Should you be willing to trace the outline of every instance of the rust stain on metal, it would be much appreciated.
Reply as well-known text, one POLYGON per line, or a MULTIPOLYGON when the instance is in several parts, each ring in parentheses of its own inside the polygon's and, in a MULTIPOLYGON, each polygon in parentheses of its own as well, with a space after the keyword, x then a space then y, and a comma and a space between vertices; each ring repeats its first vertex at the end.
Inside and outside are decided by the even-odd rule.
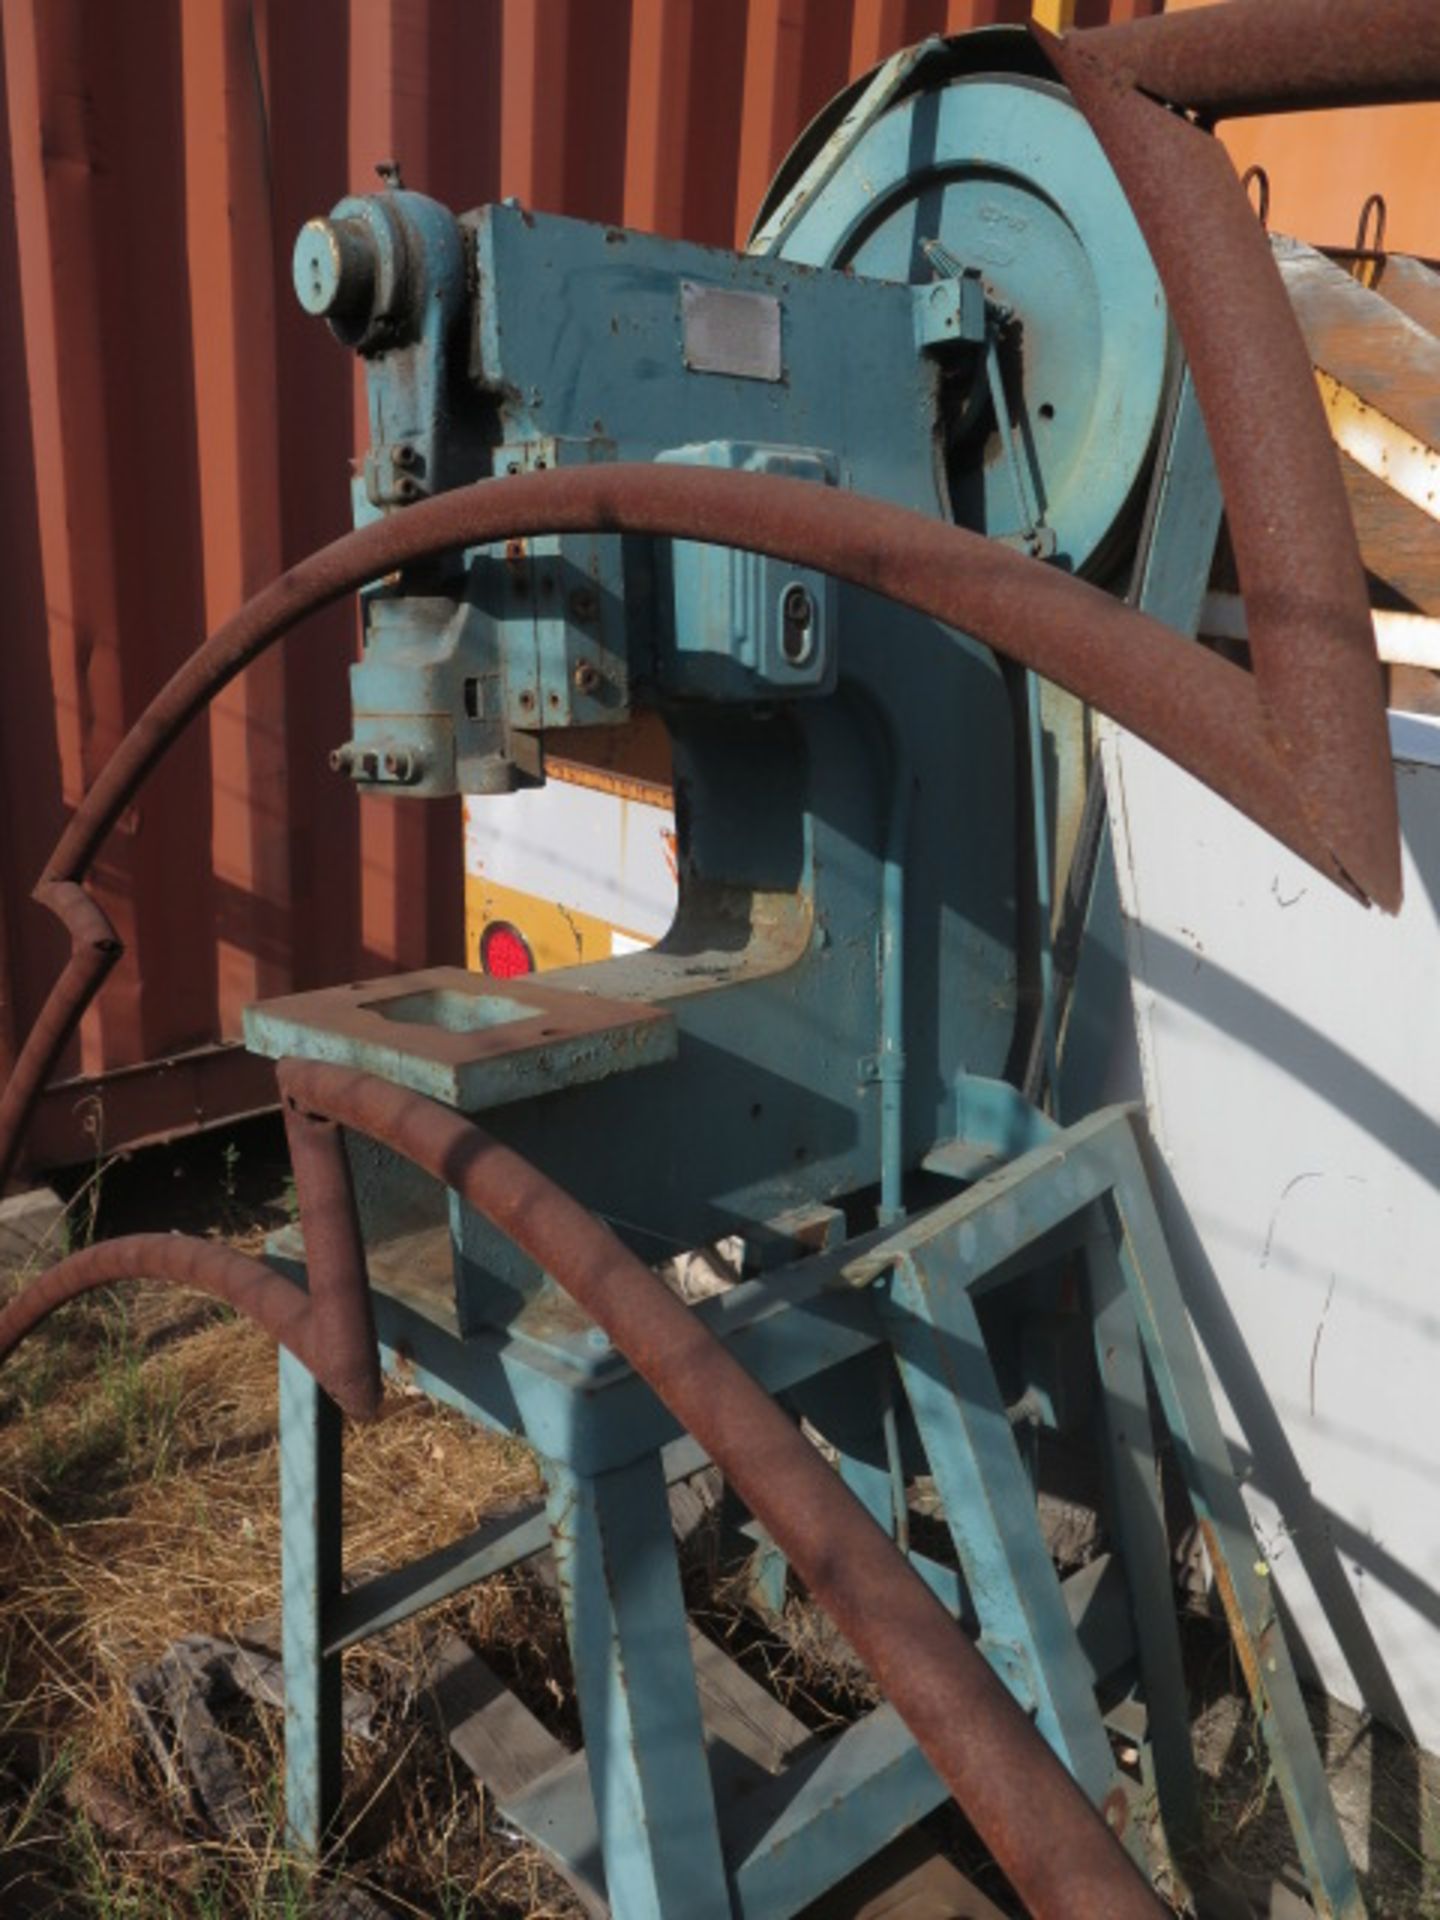
POLYGON ((264 1011, 271 1020, 295 1019, 356 1044, 386 1047, 412 1058, 449 1066, 478 1063, 545 1042, 591 1041, 597 1050, 629 1053, 670 1025, 673 1017, 662 1008, 552 986, 536 977, 500 980, 454 967, 438 967, 407 975, 401 987, 388 977, 268 1002, 264 1011), (467 1002, 474 1008, 473 1024, 466 1014, 467 1002))
POLYGON ((600 767, 596 767, 577 759, 547 753, 546 762, 547 775, 571 784, 639 804, 668 809, 672 805, 673 795, 671 786, 600 767))
POLYGON ((1313 365, 1354 390, 1401 427, 1431 448, 1440 447, 1440 344, 1433 332, 1400 312, 1381 291, 1370 290, 1318 252, 1286 246, 1278 254, 1278 267, 1313 365))
POLYGON ((1206 1518, 1197 1516, 1197 1521, 1248 1689, 1258 1712, 1268 1707, 1268 1695, 1261 1666, 1261 1651, 1252 1639, 1223 1554, 1220 1550, 1212 1523, 1206 1518))

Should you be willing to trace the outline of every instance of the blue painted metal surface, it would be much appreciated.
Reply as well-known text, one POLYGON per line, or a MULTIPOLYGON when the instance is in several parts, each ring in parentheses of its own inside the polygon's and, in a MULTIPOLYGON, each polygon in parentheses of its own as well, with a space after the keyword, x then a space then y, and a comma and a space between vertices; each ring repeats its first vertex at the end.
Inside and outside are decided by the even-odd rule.
MULTIPOLYGON (((1126 1122, 1112 1113, 1062 1132, 1003 1077, 1014 1053, 1020 928, 1014 739, 1027 707, 974 642, 829 581, 724 549, 589 536, 544 537, 462 555, 371 592, 345 772, 398 793, 500 793, 543 777, 548 742, 653 707, 673 745, 681 880, 677 923, 656 951, 545 976, 550 1007, 599 1008, 584 1047, 539 1047, 526 1019, 456 1020, 457 982, 427 975, 388 985, 421 1038, 387 1045, 393 1075, 471 1109, 652 1258, 735 1233, 749 1249, 745 1279, 695 1308, 757 1379, 836 1440, 845 1479, 908 1549, 907 1480, 926 1471, 940 1490, 954 1557, 913 1556, 1097 1804, 1128 1823, 1096 1689, 1136 1665, 1156 1711, 1149 1747, 1179 1831, 1193 1809, 1148 1428, 1142 1350, 1235 1598, 1236 1633, 1256 1638, 1262 1713, 1320 1885, 1344 1893, 1336 1833, 1279 1636, 1236 1566, 1252 1552, 1126 1122), (1063 1589, 1046 1551, 1012 1405, 1051 1425, 1089 1425, 1097 1395, 1121 1551, 1063 1589), (1088 1261, 1090 1298, 1062 1314, 1059 1261, 1088 1261), (455 1029, 485 1052, 483 1075, 453 1058, 455 1029), (1075 1355, 1095 1390, 1074 1392, 1075 1355)), ((402 191, 347 203, 301 238, 301 298, 365 353, 374 438, 361 512, 400 511, 419 488, 567 461, 647 458, 775 468, 963 521, 1076 569, 1103 565, 1144 485, 1159 422, 1170 341, 1153 268, 1094 139, 1056 88, 1011 76, 925 86, 923 58, 884 71, 769 220, 760 252, 731 254, 497 206, 460 218, 402 191), (395 275, 397 233, 426 258, 418 310, 395 275)), ((621 1914, 783 1920, 939 1801, 939 1783, 885 1708, 772 1782, 743 1781, 702 1727, 664 1490, 686 1443, 661 1405, 574 1304, 478 1217, 367 1143, 354 1149, 385 1362, 476 1421, 525 1436, 541 1458, 587 1753, 510 1813, 621 1914)), ((338 1649, 537 1548, 534 1515, 340 1596, 337 1442, 322 1407, 287 1374, 282 1398, 292 1833, 316 1847, 335 1799, 338 1649)), ((330 993, 252 1009, 246 1031, 257 1050, 376 1064, 376 1040, 330 993)), ((1155 563, 1180 599, 1209 566, 1214 517, 1172 513, 1155 563)), ((772 1549, 760 1564, 769 1606, 783 1605, 785 1566, 772 1549)), ((1182 458, 1166 476, 1181 505, 1193 476, 1182 458)), ((292 1235, 274 1257, 304 1264, 292 1235)))
POLYGON ((651 1920, 682 1914, 701 1920, 727 1920, 731 1912, 659 1454, 653 1452, 601 1476, 577 1475, 554 1459, 546 1467, 548 1513, 567 1625, 610 1902, 616 1913, 651 1920))
MULTIPOLYGON (((799 694, 828 695, 836 689, 836 585, 823 575, 755 555, 690 541, 671 542, 667 599, 673 596, 672 643, 659 650, 657 672, 678 694, 734 701, 756 701, 799 694)), ((726 439, 661 453, 661 461, 787 475, 824 485, 836 482, 836 462, 798 449, 758 447, 726 439)))
MULTIPOLYGON (((1096 1364, 1101 1385, 1099 1443, 1114 1538, 1136 1594, 1165 1594, 1173 1579, 1139 1332, 1114 1246, 1101 1218, 1084 1248, 1096 1364)), ((1163 1807, 1171 1849, 1181 1856, 1202 1837, 1199 1789, 1190 1736, 1188 1700, 1177 1620, 1171 1608, 1130 1602, 1138 1652, 1138 1689, 1147 1717, 1148 1775, 1163 1807)))
POLYGON ((341 1674, 338 1656, 326 1652, 327 1615, 340 1594, 342 1540, 341 1425, 339 1412, 300 1361, 282 1349, 279 1358, 279 1419, 282 1436, 281 1479, 283 1654, 285 1672, 286 1820, 291 1843, 312 1854, 319 1852, 339 1798, 341 1759, 341 1674))
POLYGON ((814 1897, 817 1858, 824 1861, 826 1878, 837 1879, 863 1863, 946 1799, 945 1790, 891 1709, 883 1707, 806 1759, 797 1760, 778 1782, 753 1788, 742 1803, 729 1835, 734 1911, 743 1914, 791 1915, 814 1897))
MULTIPOLYGON (((1172 418, 1159 451, 1130 596, 1137 606, 1189 636, 1196 634, 1222 518, 1222 498, 1209 441, 1188 368, 1177 369, 1172 418)), ((1087 882, 1082 872, 1071 885, 1081 922, 1065 1025, 1064 1063, 1060 1074, 1057 1112, 1084 1113, 1110 1096, 1116 1053, 1131 1038, 1128 965, 1112 841, 1102 790, 1096 797, 1100 803, 1099 842, 1087 882)), ((1098 783, 1102 776, 1097 760, 1087 776, 1098 783)))
MULTIPOLYGON (((784 238, 785 257, 886 279, 927 280, 925 241, 939 242, 951 258, 980 272, 987 295, 1020 319, 1007 386, 1060 563, 1079 570, 1103 556, 1116 522, 1151 449, 1163 390, 1168 328, 1158 280, 1116 181, 1099 158, 1092 134, 1059 90, 1043 82, 980 77, 911 95, 869 127, 784 238)), ((962 431, 949 486, 957 518, 999 537, 1018 535, 1022 520, 1003 450, 980 416, 978 451, 962 431)))
MULTIPOLYGON (((707 697, 724 634, 740 671, 735 625, 690 601, 654 589, 666 555, 625 554, 624 658, 597 676, 661 707, 671 731, 681 818, 681 903, 675 929, 659 951, 547 980, 673 1010, 681 1035, 675 1067, 651 1078, 641 1145, 630 1090, 619 1083, 568 1089, 564 1102, 511 1105, 504 1131, 651 1254, 661 1254, 858 1190, 880 1177, 882 1108, 898 1118, 902 1167, 954 1132, 962 1074, 999 1074, 1011 1045, 1015 968, 1013 809, 993 802, 1011 789, 1009 701, 992 661, 962 636, 884 609, 867 595, 807 582, 821 639, 835 620, 820 682, 804 669, 790 698, 774 672, 735 688, 745 699, 707 697), (910 777, 927 793, 908 833, 903 944, 907 1004, 925 1010, 921 1045, 885 1044, 877 937, 892 801, 891 739, 903 739, 910 777), (704 1107, 717 1121, 704 1163, 685 1149, 690 1115, 704 1107), (988 828, 956 858, 951 822, 986 814, 988 828), (965 717, 968 751, 952 752, 940 714, 965 717), (697 650, 675 640, 700 629, 715 643, 697 650), (839 668, 834 698, 819 694, 839 668)), ((712 443, 777 448, 772 458, 816 458, 844 484, 939 511, 931 451, 938 367, 915 347, 911 290, 592 228, 497 207, 473 220, 482 300, 473 324, 505 451, 540 426, 560 445, 596 432, 628 457, 712 443), (721 292, 783 302, 783 382, 687 368, 679 288, 705 273, 721 292), (846 356, 858 349, 874 362, 874 379, 846 380, 846 356)), ((434 598, 421 599, 418 636, 398 626, 400 599, 373 599, 370 618, 388 611, 367 653, 390 658, 382 722, 392 730, 405 673, 417 673, 409 709, 417 724, 438 711, 457 739, 488 728, 489 747, 455 745, 455 766, 505 758, 517 777, 544 749, 510 714, 527 693, 536 716, 549 697, 534 668, 533 625, 509 615, 504 597, 523 576, 527 606, 538 592, 524 560, 484 553, 465 569, 466 662, 452 661, 449 706, 428 664, 434 598), (487 720, 490 683, 503 669, 508 690, 487 720), (464 713, 463 685, 475 679, 480 718, 464 713)), ((484 1296, 493 1277, 525 1287, 477 1222, 463 1227, 464 1288, 484 1296)), ((273 1053, 328 1044, 261 1009, 246 1026, 253 1044, 273 1053)), ((414 761, 443 762, 433 731, 414 740, 414 761)))
POLYGON ((1033 1491, 1010 1424, 961 1265, 942 1256, 931 1262, 923 1249, 899 1257, 887 1282, 881 1283, 882 1320, 889 1332, 966 1586, 980 1623, 980 1645, 1015 1694, 1033 1711, 1038 1728, 1097 1805, 1121 1786, 1048 1550, 1037 1525, 1016 1522, 1033 1511, 1033 1491))

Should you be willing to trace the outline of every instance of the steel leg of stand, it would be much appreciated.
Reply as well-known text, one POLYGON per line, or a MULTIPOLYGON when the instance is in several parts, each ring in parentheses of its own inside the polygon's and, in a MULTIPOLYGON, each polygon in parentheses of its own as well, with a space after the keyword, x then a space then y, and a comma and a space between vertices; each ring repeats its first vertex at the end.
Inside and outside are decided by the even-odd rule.
POLYGON ((1177 1854, 1200 1837, 1200 1810, 1172 1573, 1139 1332, 1121 1266, 1099 1209, 1095 1229, 1084 1250, 1101 1400, 1101 1447, 1115 1539, 1126 1571, 1155 1782, 1169 1847, 1177 1854))
POLYGON ((1119 1785, 1110 1748, 1056 1574, 1038 1525, 1033 1488, 1017 1450, 969 1292, 941 1250, 920 1249, 897 1262, 883 1315, 982 1633, 985 1651, 1035 1712, 1038 1728, 1097 1806, 1119 1785))
POLYGON ((546 1462, 547 1504, 570 1643, 582 1726, 612 1913, 631 1920, 732 1920, 661 1459, 652 1453, 629 1465, 592 1478, 546 1462))
POLYGON ((318 1857, 340 1804, 342 1747, 340 1656, 324 1653, 324 1617, 340 1592, 342 1547, 342 1445, 340 1412, 300 1362, 282 1349, 279 1360, 283 1623, 285 1691, 285 1801, 288 1844, 298 1852, 318 1857))
POLYGON ((1146 1357, 1183 1475, 1309 1884, 1320 1910, 1338 1920, 1360 1920, 1365 1911, 1282 1630, 1268 1568, 1259 1553, 1204 1373, 1144 1167, 1129 1125, 1115 1128, 1106 1143, 1116 1181, 1106 1206, 1146 1357))

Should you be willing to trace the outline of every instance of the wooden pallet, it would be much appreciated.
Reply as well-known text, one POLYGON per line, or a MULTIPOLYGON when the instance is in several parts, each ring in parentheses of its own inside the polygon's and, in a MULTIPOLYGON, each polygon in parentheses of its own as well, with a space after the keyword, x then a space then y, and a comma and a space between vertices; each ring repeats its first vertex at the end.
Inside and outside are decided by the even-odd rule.
MULTIPOLYGON (((488 1794, 502 1817, 522 1830, 534 1831, 533 1811, 542 1804, 564 1825, 572 1840, 546 1853, 596 1920, 608 1920, 610 1909, 603 1896, 597 1843, 576 1845, 572 1837, 594 1828, 587 1758, 569 1751, 459 1636, 447 1633, 431 1649, 426 1691, 430 1710, 450 1747, 488 1794)), ((708 1749, 717 1783, 729 1777, 754 1785, 823 1746, 805 1725, 718 1645, 692 1625, 689 1636, 708 1749)), ((923 1835, 913 1832, 806 1910, 805 1920, 1004 1920, 997 1908, 923 1835)), ((714 1509, 719 1486, 702 1474, 671 1489, 671 1525, 683 1543, 714 1509)), ((528 1562, 547 1584, 554 1580, 553 1562, 546 1550, 528 1562)))
MULTIPOLYGON (((528 1809, 543 1798, 550 1806, 587 1799, 591 1788, 584 1754, 571 1754, 461 1638, 448 1634, 436 1644, 429 1676, 429 1703, 451 1748, 493 1800, 501 1816, 525 1828, 528 1809)), ((925 1836, 910 1835, 806 1910, 806 1920, 1003 1920, 1000 1912, 925 1836)), ((806 1727, 717 1645, 692 1626, 691 1644, 707 1737, 717 1774, 732 1755, 772 1775, 816 1743, 806 1727)), ((611 1911, 587 1873, 574 1872, 559 1853, 550 1856, 595 1920, 605 1920, 611 1911)))

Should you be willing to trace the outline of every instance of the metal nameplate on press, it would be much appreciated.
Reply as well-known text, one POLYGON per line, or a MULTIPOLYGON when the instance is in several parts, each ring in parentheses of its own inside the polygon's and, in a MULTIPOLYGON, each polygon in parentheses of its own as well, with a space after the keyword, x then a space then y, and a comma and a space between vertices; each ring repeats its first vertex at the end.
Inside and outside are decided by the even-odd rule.
POLYGON ((781 302, 773 296, 722 289, 682 280, 683 358, 689 370, 774 382, 782 379, 781 302))

